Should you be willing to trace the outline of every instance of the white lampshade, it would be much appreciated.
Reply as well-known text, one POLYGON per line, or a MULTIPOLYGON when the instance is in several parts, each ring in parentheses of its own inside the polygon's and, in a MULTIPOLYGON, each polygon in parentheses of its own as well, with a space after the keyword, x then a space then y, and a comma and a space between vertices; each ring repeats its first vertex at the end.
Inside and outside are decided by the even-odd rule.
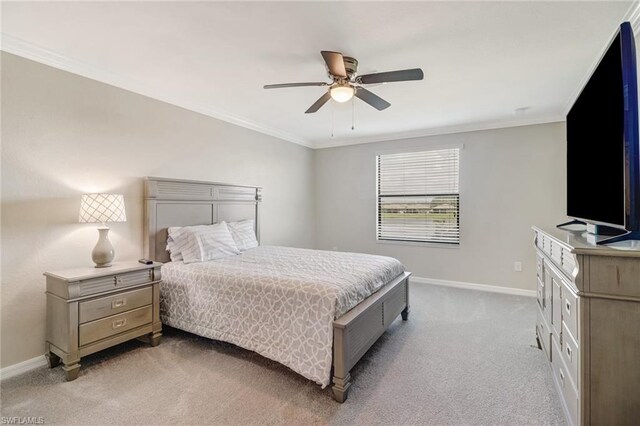
POLYGON ((330 90, 330 94, 333 99, 338 102, 343 103, 348 101, 352 98, 354 94, 354 88, 348 85, 339 85, 331 88, 330 90))
POLYGON ((79 217, 79 223, 96 223, 119 222, 126 222, 126 216, 124 198, 122 194, 113 194, 96 193, 92 194, 86 194, 82 195, 79 217))

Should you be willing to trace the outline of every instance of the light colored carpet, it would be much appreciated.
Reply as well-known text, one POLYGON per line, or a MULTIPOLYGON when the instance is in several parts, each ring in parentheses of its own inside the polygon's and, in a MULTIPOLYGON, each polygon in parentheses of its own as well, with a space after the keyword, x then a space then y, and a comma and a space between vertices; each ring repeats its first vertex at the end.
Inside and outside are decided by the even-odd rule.
POLYGON ((352 371, 353 384, 349 398, 343 405, 333 402, 328 388, 323 390, 279 364, 232 345, 213 341, 167 328, 162 343, 154 349, 136 340, 83 359, 80 376, 75 382, 65 382, 61 368, 43 368, 2 382, 2 416, 43 416, 46 423, 81 424, 356 424, 364 425, 379 424, 565 424, 544 355, 535 346, 535 299, 426 285, 414 284, 411 288, 411 314, 408 322, 396 321, 352 371))

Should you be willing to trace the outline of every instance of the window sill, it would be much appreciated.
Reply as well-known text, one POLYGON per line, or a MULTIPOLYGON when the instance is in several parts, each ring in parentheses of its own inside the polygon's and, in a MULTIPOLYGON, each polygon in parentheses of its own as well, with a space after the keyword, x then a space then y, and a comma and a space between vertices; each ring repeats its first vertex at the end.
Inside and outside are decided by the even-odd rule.
POLYGON ((430 248, 451 249, 459 249, 461 244, 434 243, 432 242, 421 242, 407 241, 385 240, 378 240, 377 238, 376 243, 378 244, 401 245, 405 246, 426 247, 430 248))

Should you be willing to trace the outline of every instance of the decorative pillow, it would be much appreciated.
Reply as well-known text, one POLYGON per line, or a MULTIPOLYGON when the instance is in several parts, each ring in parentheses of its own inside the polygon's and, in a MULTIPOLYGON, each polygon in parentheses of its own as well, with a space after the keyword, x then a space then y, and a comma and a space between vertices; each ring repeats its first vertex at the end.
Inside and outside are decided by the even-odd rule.
POLYGON ((240 251, 244 251, 251 248, 258 247, 259 243, 258 243, 254 229, 254 220, 252 219, 245 220, 234 222, 229 222, 227 225, 236 244, 240 251))
POLYGON ((186 243, 180 247, 184 263, 191 263, 208 261, 239 254, 241 254, 225 222, 207 226, 191 227, 187 227, 186 232, 186 243))

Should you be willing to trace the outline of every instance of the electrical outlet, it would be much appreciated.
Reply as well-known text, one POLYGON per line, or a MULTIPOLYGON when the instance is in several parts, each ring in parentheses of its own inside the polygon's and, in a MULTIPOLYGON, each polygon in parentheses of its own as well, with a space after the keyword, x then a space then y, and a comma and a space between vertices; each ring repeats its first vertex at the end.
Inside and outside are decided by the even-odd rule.
POLYGON ((517 272, 522 272, 522 262, 520 261, 515 261, 514 264, 514 270, 517 272))

